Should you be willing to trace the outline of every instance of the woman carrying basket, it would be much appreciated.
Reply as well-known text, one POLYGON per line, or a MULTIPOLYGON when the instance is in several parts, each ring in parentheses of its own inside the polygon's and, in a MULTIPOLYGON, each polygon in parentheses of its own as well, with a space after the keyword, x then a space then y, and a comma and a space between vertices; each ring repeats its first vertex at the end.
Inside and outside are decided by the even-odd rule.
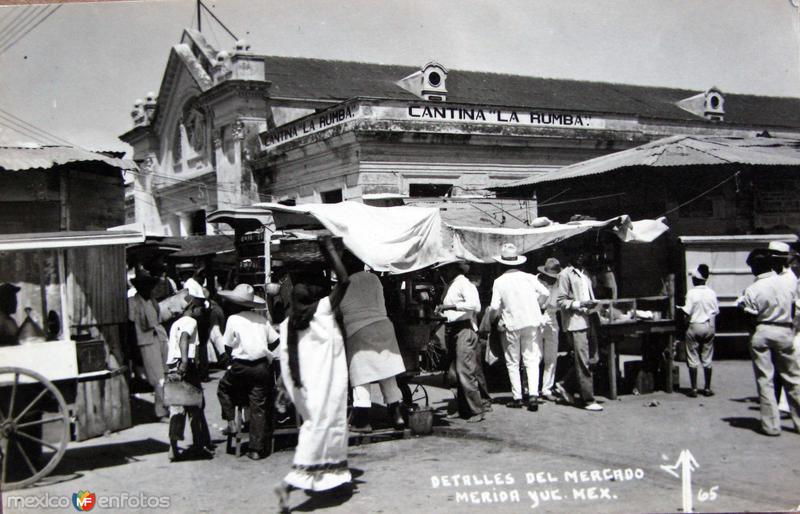
POLYGON ((323 274, 323 267, 316 263, 297 265, 290 269, 290 276, 293 284, 292 299, 289 317, 282 322, 280 330, 280 352, 281 374, 288 393, 303 420, 299 433, 292 469, 276 488, 281 511, 288 512, 289 492, 294 489, 309 491, 327 491, 349 483, 351 479, 347 461, 347 447, 348 443, 347 422, 348 371, 342 334, 337 319, 338 308, 349 283, 348 275, 330 237, 319 239, 323 252, 335 269, 338 282, 331 292, 329 279, 323 274))

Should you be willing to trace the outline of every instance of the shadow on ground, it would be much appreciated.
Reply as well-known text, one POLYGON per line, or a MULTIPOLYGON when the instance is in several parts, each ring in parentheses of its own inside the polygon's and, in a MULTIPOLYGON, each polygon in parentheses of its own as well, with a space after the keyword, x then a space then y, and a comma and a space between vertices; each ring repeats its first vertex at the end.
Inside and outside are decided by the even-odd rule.
POLYGON ((729 417, 725 418, 722 418, 722 420, 728 423, 731 427, 745 429, 753 431, 760 434, 761 432, 761 422, 759 418, 745 417, 729 417))
POLYGON ((122 465, 140 460, 139 457, 163 452, 165 460, 169 445, 163 442, 152 439, 141 440, 103 445, 97 445, 74 449, 68 449, 65 453, 63 459, 54 471, 54 475, 65 475, 78 474, 82 471, 94 470, 122 465))

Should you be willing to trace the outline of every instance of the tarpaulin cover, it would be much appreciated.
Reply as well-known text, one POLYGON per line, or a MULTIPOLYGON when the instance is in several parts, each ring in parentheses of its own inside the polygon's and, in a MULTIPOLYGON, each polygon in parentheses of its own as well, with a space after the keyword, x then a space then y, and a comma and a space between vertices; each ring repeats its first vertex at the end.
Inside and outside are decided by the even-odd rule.
POLYGON ((520 229, 508 228, 449 227, 445 229, 451 243, 445 245, 453 257, 479 262, 492 262, 493 256, 499 255, 502 244, 509 242, 515 244, 521 253, 525 253, 554 244, 592 229, 609 227, 623 242, 651 242, 669 229, 663 222, 665 218, 633 222, 625 215, 604 221, 577 221, 564 224, 556 223, 545 227, 520 229))
MULTIPOLYGON (((414 271, 434 264, 442 259, 443 253, 441 232, 442 224, 439 209, 402 206, 398 207, 374 207, 356 202, 343 202, 334 204, 305 204, 295 207, 265 203, 256 205, 278 212, 289 212, 309 214, 315 218, 334 235, 342 238, 345 246, 374 270, 401 273, 414 271)), ((282 228, 276 216, 276 227, 282 228)))
MULTIPOLYGON (((650 242, 668 230, 662 219, 632 222, 627 215, 604 221, 580 221, 563 224, 556 223, 542 228, 524 228, 472 227, 453 226, 443 223, 438 209, 405 206, 395 207, 372 207, 354 201, 334 204, 309 204, 293 207, 276 204, 257 204, 278 213, 310 214, 335 236, 342 237, 346 246, 374 270, 398 273, 414 271, 442 261, 459 258, 475 262, 491 262, 494 255, 499 255, 502 244, 512 241, 523 254, 553 244, 593 229, 610 228, 624 242, 650 242)), ((281 229, 280 215, 275 215, 276 226, 281 229)))

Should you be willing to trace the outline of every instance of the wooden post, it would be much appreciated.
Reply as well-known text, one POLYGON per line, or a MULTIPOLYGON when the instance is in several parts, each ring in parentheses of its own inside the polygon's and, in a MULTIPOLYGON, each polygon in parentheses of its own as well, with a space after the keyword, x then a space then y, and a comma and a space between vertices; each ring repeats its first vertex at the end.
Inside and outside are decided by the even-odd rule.
POLYGON ((66 250, 62 249, 57 249, 57 261, 59 284, 61 307, 61 326, 62 338, 66 340, 71 339, 70 325, 71 307, 68 301, 68 278, 66 272, 66 250))
POLYGON ((609 338, 608 355, 608 363, 609 385, 609 397, 612 401, 617 399, 617 384, 616 380, 617 370, 617 360, 616 355, 615 342, 613 338, 609 338))

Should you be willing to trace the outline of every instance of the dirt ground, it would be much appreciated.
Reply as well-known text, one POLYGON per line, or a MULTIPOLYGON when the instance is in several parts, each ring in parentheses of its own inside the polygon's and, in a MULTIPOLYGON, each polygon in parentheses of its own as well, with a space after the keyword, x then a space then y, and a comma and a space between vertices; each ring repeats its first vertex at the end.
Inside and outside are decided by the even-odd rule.
MULTIPOLYGON (((318 509, 330 512, 386 513, 403 512, 661 512, 682 510, 682 481, 660 467, 675 464, 683 450, 689 450, 697 463, 689 482, 695 512, 790 510, 800 509, 800 438, 786 418, 782 437, 770 438, 760 435, 753 373, 748 360, 715 362, 715 397, 691 399, 682 394, 623 395, 618 401, 605 400, 605 411, 596 413, 548 403, 537 413, 507 408, 498 402, 483 423, 469 424, 460 420, 442 422, 433 435, 350 446, 349 459, 356 486, 351 494, 311 497, 296 491, 291 498, 292 509, 302 512, 318 509)), ((140 500, 164 495, 161 505, 175 512, 276 512, 276 504, 272 489, 291 466, 292 450, 282 450, 259 462, 226 454, 222 443, 214 460, 172 463, 167 460, 167 424, 148 422, 119 433, 79 443, 72 443, 58 469, 43 483, 28 489, 4 494, 5 512, 25 512, 25 508, 9 507, 9 495, 48 498, 87 490, 98 495, 96 511, 151 512, 156 508, 102 508, 101 497, 135 496, 140 500)), ((221 440, 214 381, 206 385, 207 415, 214 437, 221 440)), ((452 396, 448 390, 428 386, 433 406, 442 410, 452 396)), ((508 392, 494 395, 501 403, 509 398, 508 392)), ((681 380, 686 385, 686 369, 681 367, 681 380)))

